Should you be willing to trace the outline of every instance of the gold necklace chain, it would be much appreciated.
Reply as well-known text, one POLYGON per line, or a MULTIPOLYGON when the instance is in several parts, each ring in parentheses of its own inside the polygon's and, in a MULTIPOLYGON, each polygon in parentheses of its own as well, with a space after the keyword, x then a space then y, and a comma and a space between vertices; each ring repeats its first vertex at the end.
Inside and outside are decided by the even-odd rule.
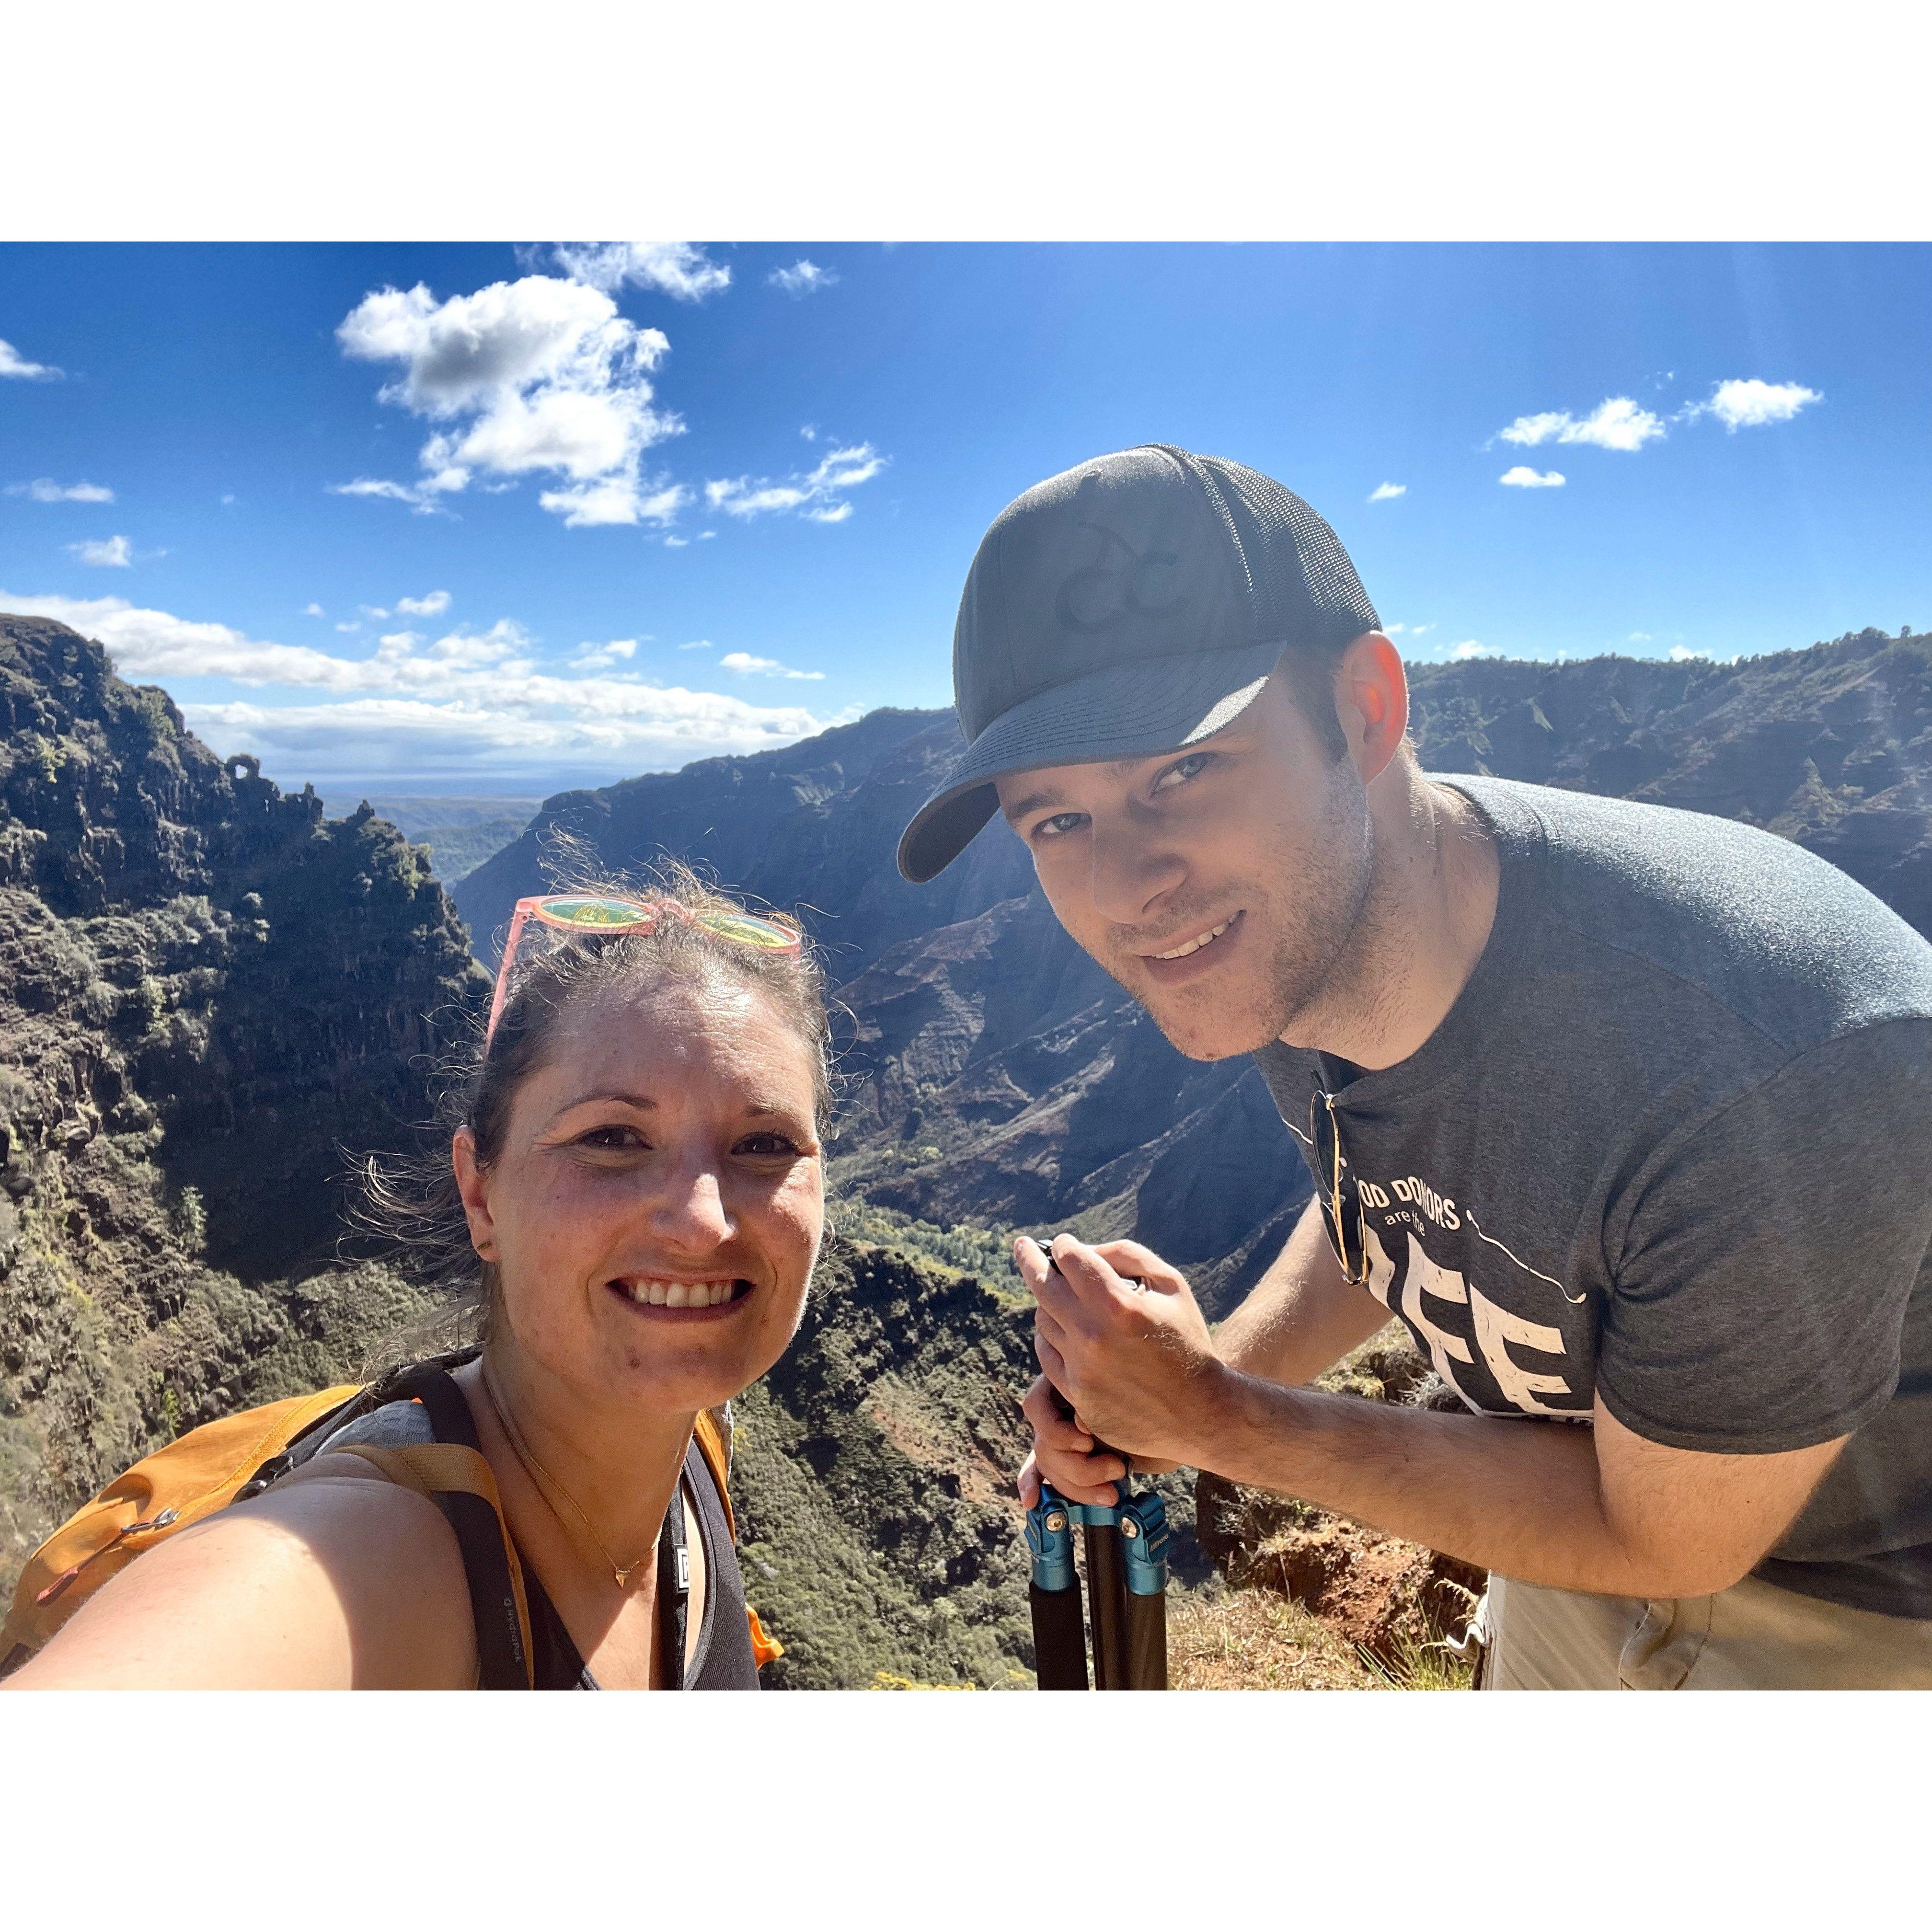
POLYGON ((627 1590, 630 1577, 658 1548, 662 1528, 650 1549, 628 1566, 620 1565, 599 1537, 587 1516, 566 1486, 546 1469, 525 1442, 507 1404, 501 1395, 485 1357, 478 1358, 482 1378, 492 1404, 513 1450, 554 1517, 568 1530, 549 1492, 554 1488, 570 1508, 610 1568, 616 1588, 621 1594, 627 1590))

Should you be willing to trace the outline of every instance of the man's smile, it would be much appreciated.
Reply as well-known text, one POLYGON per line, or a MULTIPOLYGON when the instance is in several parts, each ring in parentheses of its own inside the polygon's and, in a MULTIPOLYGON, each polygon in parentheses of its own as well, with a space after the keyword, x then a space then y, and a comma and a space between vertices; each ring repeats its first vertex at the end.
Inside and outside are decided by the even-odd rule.
POLYGON ((1138 951, 1135 955, 1142 968, 1157 985, 1178 985, 1197 976, 1228 956, 1244 923, 1245 911, 1237 911, 1219 922, 1186 934, 1168 947, 1156 951, 1138 951))

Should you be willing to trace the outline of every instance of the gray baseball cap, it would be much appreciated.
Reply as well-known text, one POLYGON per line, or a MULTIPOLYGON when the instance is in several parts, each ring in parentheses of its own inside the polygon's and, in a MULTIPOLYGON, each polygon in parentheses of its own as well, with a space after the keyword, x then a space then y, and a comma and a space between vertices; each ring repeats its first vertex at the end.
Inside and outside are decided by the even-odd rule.
POLYGON ((1035 485, 1008 506, 986 532, 969 572, 956 626, 953 666, 956 711, 968 748, 949 778, 909 824, 897 850, 901 873, 914 883, 930 880, 952 862, 998 808, 994 779, 1024 770, 1143 757, 1184 747, 1222 729, 1258 696, 1284 648, 1293 644, 1335 650, 1381 624, 1333 530, 1300 499, 1260 472, 1159 443, 1097 458, 1035 485))

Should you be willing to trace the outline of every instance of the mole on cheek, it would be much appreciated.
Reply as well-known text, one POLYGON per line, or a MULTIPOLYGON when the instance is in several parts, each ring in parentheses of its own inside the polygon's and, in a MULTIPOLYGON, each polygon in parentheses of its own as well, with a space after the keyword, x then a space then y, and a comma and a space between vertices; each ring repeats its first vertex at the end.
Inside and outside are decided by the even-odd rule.
POLYGON ((642 1365, 640 1358, 634 1350, 628 1353, 627 1358, 628 1369, 633 1371, 640 1371, 642 1365))

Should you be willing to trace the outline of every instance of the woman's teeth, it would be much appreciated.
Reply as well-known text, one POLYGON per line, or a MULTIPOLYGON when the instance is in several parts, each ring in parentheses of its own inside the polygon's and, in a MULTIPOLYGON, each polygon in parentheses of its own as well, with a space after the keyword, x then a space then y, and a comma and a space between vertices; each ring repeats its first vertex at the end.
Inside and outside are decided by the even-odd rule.
POLYGON ((1225 933, 1232 920, 1222 922, 1172 950, 1156 954, 1154 957, 1164 960, 1172 960, 1186 956, 1202 949, 1225 933))
POLYGON ((634 1302, 669 1307, 701 1307, 720 1305, 732 1300, 740 1286, 735 1279, 695 1282, 669 1282, 658 1280, 633 1279, 618 1284, 634 1302))

